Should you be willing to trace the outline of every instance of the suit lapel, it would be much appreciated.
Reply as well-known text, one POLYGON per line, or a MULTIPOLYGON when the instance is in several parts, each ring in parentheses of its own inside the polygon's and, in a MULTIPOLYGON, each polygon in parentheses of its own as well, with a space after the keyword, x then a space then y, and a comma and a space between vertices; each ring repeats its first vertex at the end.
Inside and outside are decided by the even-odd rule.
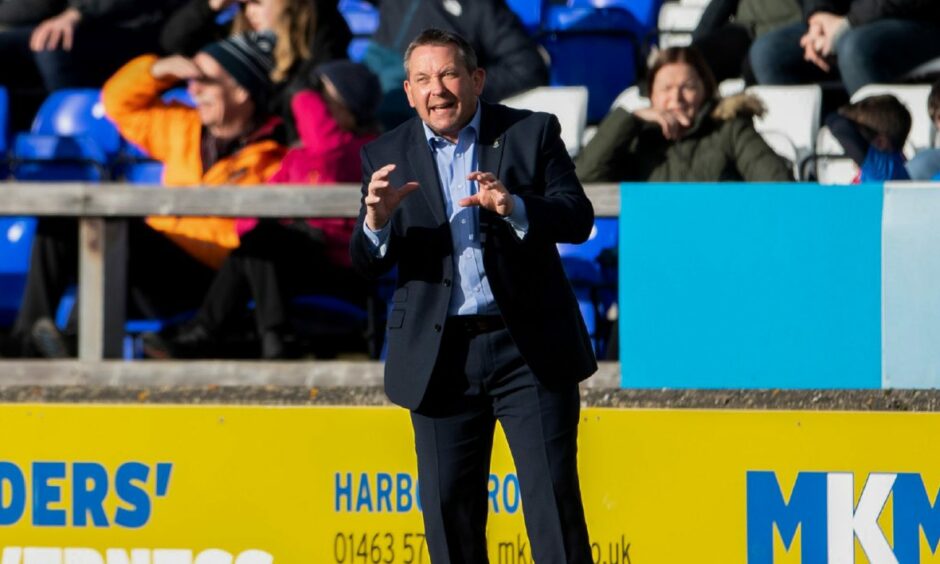
MULTIPOLYGON (((505 134, 498 128, 499 124, 498 108, 481 101, 481 117, 480 130, 478 138, 478 169, 482 172, 490 172, 500 179, 500 168, 505 140, 505 134)), ((481 242, 485 249, 491 239, 489 234, 495 224, 499 223, 494 213, 481 208, 479 212, 479 227, 481 242)))
POLYGON ((494 114, 498 111, 491 105, 481 102, 481 123, 478 141, 478 169, 483 172, 490 172, 499 177, 501 160, 503 152, 504 136, 498 128, 497 118, 494 114))
POLYGON ((436 221, 442 224, 446 222, 445 206, 435 162, 433 158, 420 120, 415 120, 412 130, 412 140, 408 152, 409 163, 416 176, 416 180, 420 185, 419 191, 426 200, 436 221))

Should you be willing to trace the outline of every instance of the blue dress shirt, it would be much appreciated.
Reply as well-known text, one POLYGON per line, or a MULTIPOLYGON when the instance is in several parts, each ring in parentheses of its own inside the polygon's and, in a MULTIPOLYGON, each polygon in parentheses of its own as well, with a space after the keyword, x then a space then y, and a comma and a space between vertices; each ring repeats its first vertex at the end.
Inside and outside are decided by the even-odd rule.
MULTIPOLYGON (((448 311, 449 315, 499 314, 483 265, 483 253, 479 230, 479 208, 475 206, 461 207, 456 202, 477 193, 477 182, 466 180, 470 173, 478 170, 477 145, 480 123, 480 103, 470 123, 459 132, 456 144, 439 136, 424 123, 425 134, 436 164, 451 233, 454 282, 448 311)), ((514 206, 512 214, 505 218, 520 239, 524 237, 528 229, 528 221, 523 200, 514 194, 514 206)), ((364 232, 373 245, 377 256, 385 256, 390 227, 390 223, 378 231, 372 231, 366 224, 364 232)))

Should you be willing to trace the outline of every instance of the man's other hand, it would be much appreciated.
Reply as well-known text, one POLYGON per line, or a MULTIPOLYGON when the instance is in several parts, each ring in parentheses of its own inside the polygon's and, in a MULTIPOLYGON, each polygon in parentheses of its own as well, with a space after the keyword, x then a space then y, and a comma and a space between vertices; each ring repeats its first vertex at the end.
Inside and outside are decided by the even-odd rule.
POLYGON ((394 211, 403 199, 419 188, 419 184, 415 182, 409 182, 399 187, 393 187, 388 178, 391 172, 396 169, 396 164, 388 164, 375 171, 370 180, 364 200, 366 208, 365 222, 367 227, 373 231, 378 231, 385 227, 394 211))
POLYGON ((468 176, 468 180, 476 181, 478 185, 478 192, 472 196, 459 200, 458 204, 465 207, 470 206, 479 206, 494 212, 503 217, 507 217, 512 213, 515 203, 510 193, 494 174, 487 172, 475 171, 468 176))

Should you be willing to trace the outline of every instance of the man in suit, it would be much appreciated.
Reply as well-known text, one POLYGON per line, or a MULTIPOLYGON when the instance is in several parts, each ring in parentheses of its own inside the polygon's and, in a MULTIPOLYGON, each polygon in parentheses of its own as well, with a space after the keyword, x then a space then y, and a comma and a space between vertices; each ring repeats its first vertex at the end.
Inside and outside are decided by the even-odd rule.
POLYGON ((391 401, 410 409, 415 435, 422 506, 429 549, 434 564, 488 562, 485 534, 490 453, 497 419, 505 431, 516 465, 533 559, 541 564, 592 562, 577 474, 578 382, 597 370, 589 338, 556 250, 556 242, 584 242, 593 227, 593 212, 561 140, 557 118, 478 101, 486 78, 469 43, 451 32, 431 29, 420 34, 406 50, 404 90, 417 116, 363 149, 363 198, 359 221, 350 246, 354 267, 372 278, 398 265, 398 281, 388 322, 386 391, 391 401))

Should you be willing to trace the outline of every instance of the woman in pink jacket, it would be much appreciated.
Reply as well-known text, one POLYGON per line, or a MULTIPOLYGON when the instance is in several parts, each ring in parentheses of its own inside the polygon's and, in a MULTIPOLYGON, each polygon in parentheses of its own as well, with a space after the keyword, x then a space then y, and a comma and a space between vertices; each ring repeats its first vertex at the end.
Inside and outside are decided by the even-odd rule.
MULTIPOLYGON (((263 359, 275 359, 290 356, 286 343, 292 335, 289 317, 291 299, 301 293, 326 294, 361 300, 365 297, 363 285, 351 271, 347 250, 355 219, 296 219, 274 220, 241 219, 237 225, 241 243, 222 266, 195 318, 177 330, 144 335, 144 353, 151 358, 204 358, 225 356, 221 343, 235 330, 249 300, 255 300, 254 318, 263 359)), ((361 179, 360 149, 379 134, 375 115, 381 100, 381 89, 377 78, 363 65, 346 61, 332 61, 319 66, 312 73, 310 87, 295 94, 292 99, 292 109, 302 145, 290 150, 269 183, 309 184, 359 183, 361 179)))

